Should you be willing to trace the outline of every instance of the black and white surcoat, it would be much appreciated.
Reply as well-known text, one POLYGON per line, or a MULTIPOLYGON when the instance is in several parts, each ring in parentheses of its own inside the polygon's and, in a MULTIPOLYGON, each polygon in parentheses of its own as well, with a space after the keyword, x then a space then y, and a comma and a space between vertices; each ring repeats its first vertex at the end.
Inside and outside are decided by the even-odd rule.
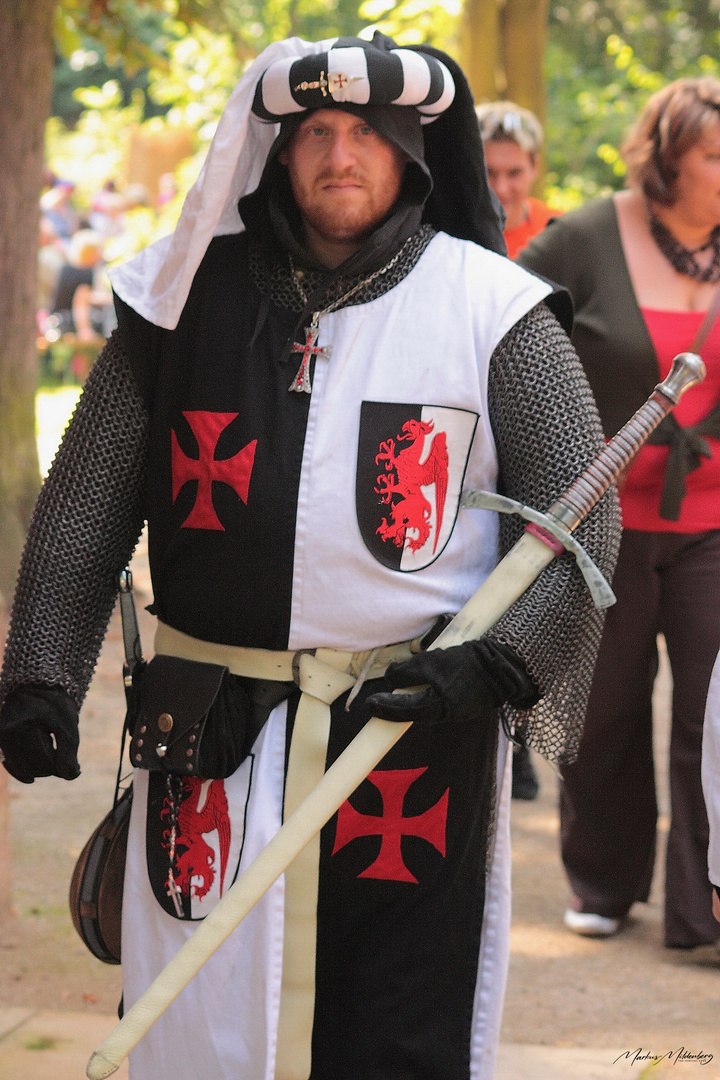
MULTIPOLYGON (((204 643, 277 650, 366 650, 423 635, 440 614, 456 612, 484 580, 522 526, 458 504, 464 489, 497 490, 545 510, 603 443, 594 404, 571 346, 543 302, 551 287, 504 258, 469 242, 437 232, 393 279, 369 298, 361 291, 320 317, 317 341, 253 271, 247 234, 217 237, 204 255, 176 330, 156 328, 120 304, 118 332, 98 362, 41 497, 26 554, 5 671, 7 687, 45 679, 82 701, 107 621, 114 573, 129 557, 143 519, 148 521, 155 612, 162 624, 204 643), (71 507, 77 519, 74 606, 32 593, 73 541, 63 524, 61 556, 48 521, 71 507), (58 637, 51 666, 23 632, 23 609, 52 602, 58 637), (289 390, 304 359, 308 364, 312 393, 289 390), (109 441, 122 476, 99 469, 109 441), (97 548, 83 564, 79 547, 92 528, 97 548)), ((311 1080, 466 1080, 492 1077, 504 986, 509 921, 506 740, 499 719, 492 729, 456 724, 410 730, 323 830, 319 844, 311 1080)), ((273 711, 238 772, 224 780, 187 782, 180 808, 189 860, 182 913, 167 898, 164 788, 155 775, 137 771, 125 887, 123 956, 125 1005, 130 1005, 281 824, 287 759, 299 694, 293 694, 273 711)), ((278 1035, 283 991, 284 885, 282 876, 131 1054, 132 1080, 169 1076, 210 1080, 298 1080, 278 1035)), ((517 652, 544 698, 533 713, 514 718, 530 742, 556 760, 568 755, 576 742, 601 624, 571 557, 561 557, 490 633, 517 652)), ((612 571, 617 537, 616 503, 608 496, 577 534, 603 570, 612 571)), ((356 706, 344 711, 345 694, 334 703, 326 759, 333 761, 362 725, 356 706)), ((383 685, 373 678, 357 699, 383 685)))

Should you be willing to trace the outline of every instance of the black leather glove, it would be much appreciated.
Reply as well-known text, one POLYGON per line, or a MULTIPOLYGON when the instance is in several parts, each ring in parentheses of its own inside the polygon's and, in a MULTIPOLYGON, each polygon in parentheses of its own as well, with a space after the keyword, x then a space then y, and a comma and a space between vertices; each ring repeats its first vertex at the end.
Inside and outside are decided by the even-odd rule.
POLYGON ((3 763, 7 771, 17 780, 29 784, 37 777, 53 775, 69 780, 75 779, 81 773, 77 756, 79 742, 78 721, 78 708, 66 692, 58 687, 42 685, 27 685, 16 688, 8 695, 0 712, 0 749, 4 757, 3 763))
POLYGON ((385 680, 392 689, 426 687, 418 692, 401 694, 383 692, 372 695, 364 701, 367 715, 398 722, 417 722, 429 724, 452 721, 468 722, 507 702, 526 710, 537 702, 539 695, 522 662, 510 647, 483 638, 446 649, 438 649, 420 653, 406 661, 391 664, 385 674, 385 680))

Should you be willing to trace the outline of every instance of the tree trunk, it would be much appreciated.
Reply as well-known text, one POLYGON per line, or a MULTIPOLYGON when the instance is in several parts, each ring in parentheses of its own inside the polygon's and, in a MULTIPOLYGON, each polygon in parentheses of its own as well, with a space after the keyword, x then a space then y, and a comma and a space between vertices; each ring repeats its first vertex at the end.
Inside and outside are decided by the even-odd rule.
POLYGON ((44 130, 50 107, 53 66, 53 14, 58 0, 0 0, 0 144, 3 148, 0 165, 0 599, 10 602, 25 533, 40 482, 35 437, 34 402, 37 376, 36 339, 36 268, 39 209, 43 162, 44 130))
POLYGON ((501 25, 502 47, 506 77, 506 97, 517 104, 529 109, 544 123, 546 112, 544 65, 547 32, 548 0, 506 0, 502 10, 501 25))
POLYGON ((500 30, 498 6, 497 0, 466 0, 463 17, 463 28, 460 45, 462 66, 476 101, 481 102, 497 99, 504 83, 504 74, 500 54, 500 30))
MULTIPOLYGON (((53 17, 57 0, 0 0, 0 237, 0 628, 4 626, 2 608, 10 602, 26 530, 39 484, 34 405, 37 379, 36 332, 36 270, 39 208, 43 166, 44 130, 50 107, 53 66, 53 17)), ((9 918, 11 880, 7 784, 4 775, 0 788, 0 919, 9 918)))

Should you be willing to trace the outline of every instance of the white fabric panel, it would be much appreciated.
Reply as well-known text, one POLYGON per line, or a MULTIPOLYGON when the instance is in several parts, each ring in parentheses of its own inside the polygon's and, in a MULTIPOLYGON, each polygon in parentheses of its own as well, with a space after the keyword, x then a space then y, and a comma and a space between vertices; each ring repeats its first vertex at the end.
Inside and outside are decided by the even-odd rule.
POLYGON ((511 902, 511 847, 510 818, 512 775, 512 752, 509 740, 501 728, 499 735, 497 784, 499 793, 495 835, 492 848, 491 868, 486 888, 483 928, 472 1023, 470 1080, 493 1080, 500 1035, 510 950, 511 902))
POLYGON ((296 102, 292 95, 289 75, 290 69, 298 58, 293 56, 285 58, 273 65, 263 78, 262 91, 263 102, 268 111, 276 115, 304 111, 304 107, 296 102))
POLYGON ((510 261, 476 245, 438 233, 410 274, 388 293, 371 302, 321 317, 319 345, 332 347, 330 358, 318 359, 315 369, 298 501, 292 607, 289 649, 328 646, 352 651, 407 639, 427 629, 428 614, 458 611, 496 564, 497 515, 486 511, 460 510, 449 542, 437 560, 416 573, 401 573, 379 563, 365 546, 358 526, 355 502, 357 451, 361 403, 365 401, 427 404, 476 412, 479 418, 464 487, 495 490, 497 466, 487 407, 487 371, 492 351, 512 325, 551 291, 548 286, 510 261))
MULTIPOLYGON (((138 1044, 130 1056, 130 1080, 156 1080, 161 1077, 196 1077, 205 1080, 237 1080, 239 1075, 257 1080, 272 1080, 281 983, 284 881, 280 878, 138 1044), (192 1038, 177 1038, 177 1032, 192 1032, 192 1038)), ((148 773, 136 770, 123 901, 123 990, 126 1009, 130 1007, 198 925, 193 922, 183 923, 164 912, 152 894, 146 870, 145 840, 148 773)), ((284 773, 286 704, 275 709, 254 747, 254 768, 247 815, 254 832, 246 834, 240 867, 241 873, 269 841, 280 826, 284 773)), ((247 782, 244 767, 224 782, 231 803, 233 789, 239 786, 244 801, 247 782)))
POLYGON ((710 837, 708 857, 709 877, 713 884, 720 885, 720 655, 714 666, 709 688, 704 722, 702 756, 702 781, 710 828, 710 837))
POLYGON ((431 79, 429 66, 426 58, 421 54, 410 50, 398 49, 393 53, 402 63, 404 78, 404 88, 402 94, 393 102, 398 105, 414 105, 426 98, 430 88, 431 79))
POLYGON ((331 91, 332 97, 337 102, 351 102, 357 104, 365 104, 369 101, 370 91, 365 50, 358 47, 349 47, 331 50, 328 54, 328 75, 335 75, 344 74, 349 78, 346 86, 342 88, 336 88, 331 91))

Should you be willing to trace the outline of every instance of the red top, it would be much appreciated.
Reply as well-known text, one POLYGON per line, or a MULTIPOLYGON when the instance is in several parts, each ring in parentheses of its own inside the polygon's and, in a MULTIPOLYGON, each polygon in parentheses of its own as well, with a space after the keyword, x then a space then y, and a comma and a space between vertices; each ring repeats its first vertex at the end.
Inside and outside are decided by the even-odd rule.
MULTIPOLYGON (((685 476, 686 495, 682 502, 679 520, 675 522, 660 518, 659 511, 665 466, 670 450, 668 446, 645 445, 630 468, 620 496, 624 527, 644 531, 666 531, 680 533, 693 533, 720 528, 720 439, 706 438, 714 456, 710 460, 703 457, 699 468, 685 476)), ((660 379, 664 379, 669 372, 674 356, 688 349, 704 317, 704 312, 668 311, 642 308, 642 312, 658 359, 660 379)), ((678 423, 684 427, 694 425, 707 416, 720 399, 720 319, 717 319, 702 349, 702 358, 708 371, 703 382, 687 391, 673 411, 678 423)))
POLYGON ((554 211, 542 201, 530 196, 527 200, 528 216, 524 222, 514 228, 504 230, 504 236, 507 246, 509 259, 514 259, 522 248, 526 246, 533 237, 544 229, 550 219, 559 216, 560 211, 554 211))

